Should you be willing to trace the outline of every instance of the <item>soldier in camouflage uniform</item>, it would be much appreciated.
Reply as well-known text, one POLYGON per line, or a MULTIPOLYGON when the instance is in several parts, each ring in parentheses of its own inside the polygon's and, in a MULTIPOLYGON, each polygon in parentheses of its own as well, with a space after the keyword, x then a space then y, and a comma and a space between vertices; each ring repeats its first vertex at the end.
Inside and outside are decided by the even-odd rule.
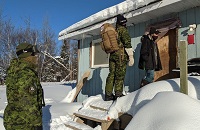
POLYGON ((106 80, 105 95, 105 99, 106 101, 113 100, 124 95, 122 93, 123 91, 123 85, 126 72, 126 67, 128 60, 129 62, 129 66, 132 66, 134 63, 133 54, 133 50, 131 44, 131 39, 128 33, 126 26, 127 19, 122 15, 118 15, 117 17, 116 28, 118 35, 118 43, 120 48, 119 50, 112 53, 110 53, 109 64, 109 72, 108 76, 106 80), (113 94, 113 89, 114 87, 115 97, 113 94))
POLYGON ((36 47, 30 44, 26 43, 22 43, 17 46, 16 51, 18 58, 12 60, 8 69, 7 70, 6 85, 6 89, 7 99, 8 103, 4 112, 4 126, 6 130, 42 130, 42 106, 44 106, 43 90, 38 77, 36 70, 38 62, 37 59, 37 55, 38 51, 36 47))

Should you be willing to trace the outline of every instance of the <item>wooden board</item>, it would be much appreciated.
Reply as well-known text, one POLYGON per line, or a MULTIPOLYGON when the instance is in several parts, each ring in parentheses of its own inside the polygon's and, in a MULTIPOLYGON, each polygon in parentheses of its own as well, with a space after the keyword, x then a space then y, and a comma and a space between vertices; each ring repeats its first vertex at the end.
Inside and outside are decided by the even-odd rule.
POLYGON ((102 120, 87 116, 76 113, 74 113, 75 116, 83 118, 89 120, 101 123, 101 126, 102 130, 108 130, 108 129, 113 122, 115 120, 112 119, 108 121, 106 120, 102 120))
POLYGON ((91 120, 97 122, 109 122, 107 120, 103 120, 91 117, 77 113, 74 113, 75 116, 80 117, 82 118, 91 120))
POLYGON ((90 105, 91 108, 96 109, 103 111, 109 111, 110 108, 113 103, 113 101, 109 101, 99 100, 94 100, 94 102, 91 102, 90 105))
POLYGON ((73 103, 74 101, 77 97, 83 86, 87 80, 87 79, 89 76, 91 72, 91 70, 87 70, 83 75, 76 86, 76 92, 72 100, 73 103))
POLYGON ((69 124, 64 124, 65 126, 74 130, 82 130, 80 129, 79 129, 73 126, 67 125, 69 124))
POLYGON ((157 81, 161 80, 174 78, 178 77, 177 73, 171 71, 177 67, 177 42, 176 29, 172 29, 174 30, 171 30, 160 39, 157 43, 159 51, 161 62, 163 70, 159 71, 156 71, 155 74, 154 80, 157 81))

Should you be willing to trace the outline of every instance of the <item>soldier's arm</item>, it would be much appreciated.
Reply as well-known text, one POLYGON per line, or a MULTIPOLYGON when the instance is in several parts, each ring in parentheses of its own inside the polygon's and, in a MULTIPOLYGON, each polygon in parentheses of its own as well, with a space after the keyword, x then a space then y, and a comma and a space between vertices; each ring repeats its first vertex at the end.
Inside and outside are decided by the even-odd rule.
POLYGON ((121 30, 121 40, 123 44, 124 48, 132 48, 131 43, 131 39, 127 29, 123 28, 121 30))

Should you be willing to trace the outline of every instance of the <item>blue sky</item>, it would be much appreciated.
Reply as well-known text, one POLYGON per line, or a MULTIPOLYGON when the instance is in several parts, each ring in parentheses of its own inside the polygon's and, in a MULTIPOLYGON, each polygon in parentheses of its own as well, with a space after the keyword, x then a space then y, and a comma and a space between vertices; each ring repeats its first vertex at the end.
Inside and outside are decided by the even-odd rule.
POLYGON ((3 16, 7 18, 11 18, 12 22, 14 23, 16 27, 19 26, 23 26, 24 22, 25 19, 30 18, 32 28, 40 28, 44 19, 48 17, 49 23, 53 31, 55 31, 56 36, 58 36, 58 33, 69 26, 91 15, 111 6, 115 5, 124 1, 125 0, 0 0, 0 8, 3 12, 3 16))

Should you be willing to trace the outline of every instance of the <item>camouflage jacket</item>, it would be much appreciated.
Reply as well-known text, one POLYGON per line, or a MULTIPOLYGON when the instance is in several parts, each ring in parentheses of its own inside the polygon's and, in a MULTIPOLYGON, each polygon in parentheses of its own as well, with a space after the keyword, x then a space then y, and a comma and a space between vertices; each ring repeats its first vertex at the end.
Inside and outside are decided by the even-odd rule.
POLYGON ((4 112, 4 124, 5 128, 10 128, 10 126, 24 125, 27 126, 41 126, 42 124, 42 115, 43 95, 43 90, 38 77, 37 73, 34 69, 34 68, 33 64, 27 62, 21 59, 16 59, 12 60, 10 65, 8 69, 7 70, 6 85, 6 89, 7 99, 8 103, 4 112))
POLYGON ((110 54, 110 60, 120 60, 120 58, 125 61, 128 61, 128 56, 126 52, 125 53, 125 48, 132 48, 131 44, 131 40, 130 36, 126 27, 120 25, 116 25, 116 29, 118 34, 118 43, 121 49, 118 50, 118 51, 111 53, 110 54))

